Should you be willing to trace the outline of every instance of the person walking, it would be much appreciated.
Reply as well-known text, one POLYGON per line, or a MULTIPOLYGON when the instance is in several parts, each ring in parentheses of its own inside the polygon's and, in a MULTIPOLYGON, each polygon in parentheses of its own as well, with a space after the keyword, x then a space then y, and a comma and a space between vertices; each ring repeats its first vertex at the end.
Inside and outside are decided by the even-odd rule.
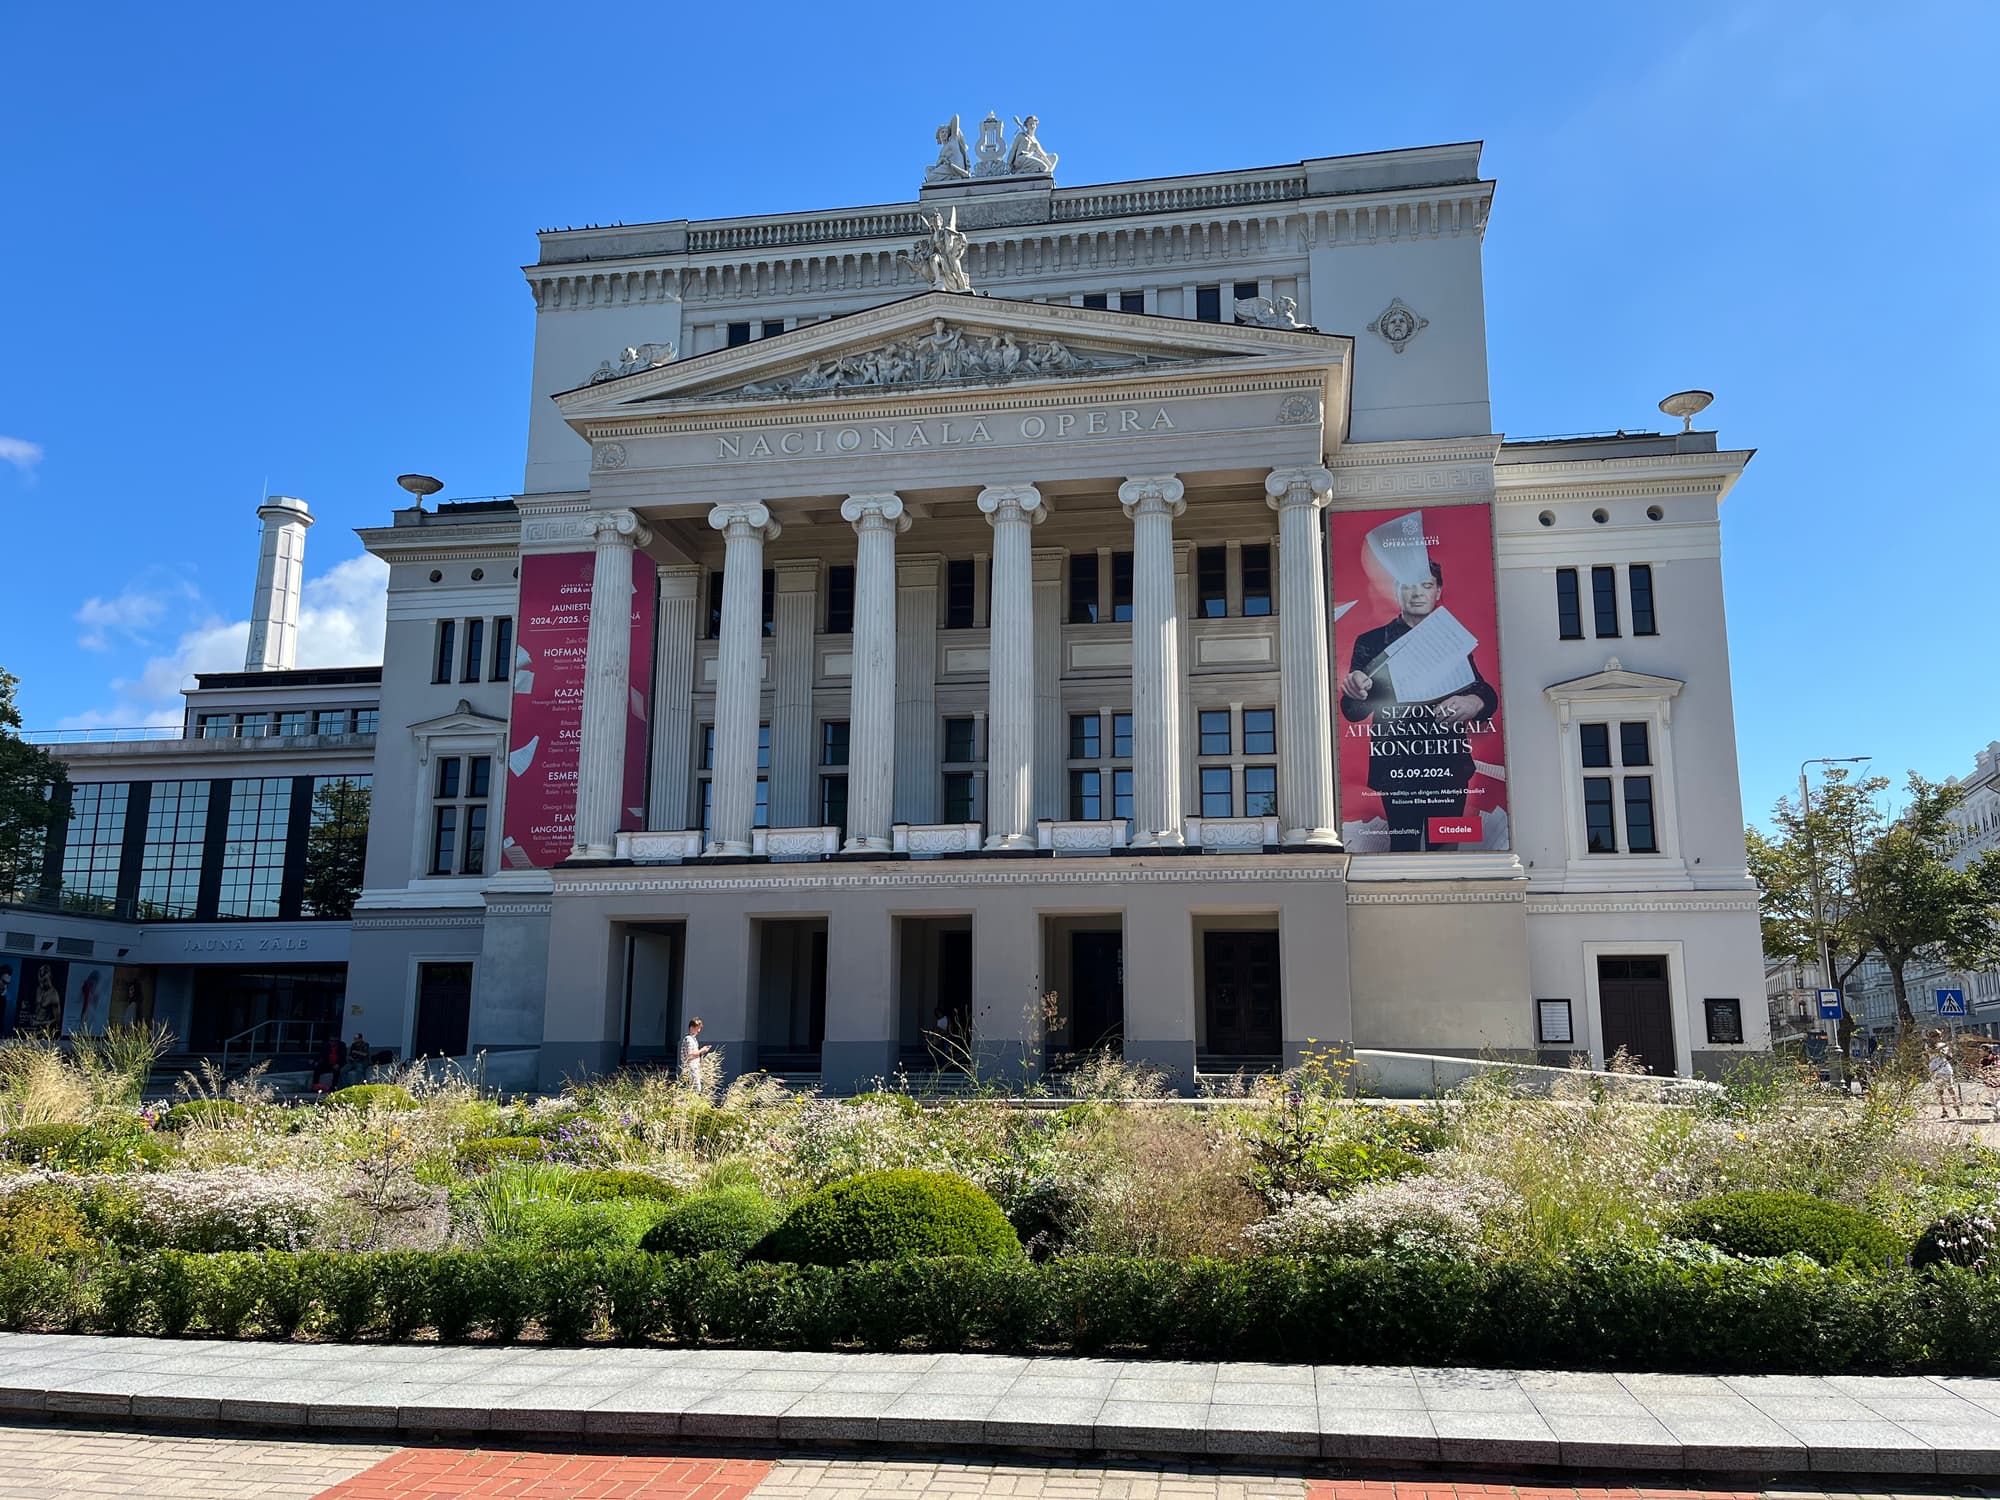
POLYGON ((1933 1029, 1929 1035, 1929 1044, 1926 1051, 1926 1067, 1931 1082, 1938 1095, 1942 1116, 1947 1110, 1954 1117, 1962 1118, 1963 1112, 1950 1045, 1942 1029, 1933 1029))
POLYGON ((703 1060, 714 1051, 714 1047, 703 1045, 699 1040, 704 1021, 698 1016, 690 1020, 680 1048, 680 1077, 685 1084, 699 1092, 703 1087, 703 1060))

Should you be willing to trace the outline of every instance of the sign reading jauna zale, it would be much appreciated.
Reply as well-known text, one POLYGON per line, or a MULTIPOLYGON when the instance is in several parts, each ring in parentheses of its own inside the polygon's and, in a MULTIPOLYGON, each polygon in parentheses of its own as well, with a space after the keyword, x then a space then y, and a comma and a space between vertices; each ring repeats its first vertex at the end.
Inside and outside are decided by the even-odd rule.
MULTIPOLYGON (((593 553, 529 554, 522 559, 512 687, 503 858, 506 868, 548 868, 567 858, 572 852, 585 672, 588 644, 593 553)), ((650 683, 656 591, 653 562, 635 551, 633 562, 630 682, 650 683)), ((630 693, 621 828, 635 827, 642 820, 647 752, 646 695, 643 690, 630 693)))

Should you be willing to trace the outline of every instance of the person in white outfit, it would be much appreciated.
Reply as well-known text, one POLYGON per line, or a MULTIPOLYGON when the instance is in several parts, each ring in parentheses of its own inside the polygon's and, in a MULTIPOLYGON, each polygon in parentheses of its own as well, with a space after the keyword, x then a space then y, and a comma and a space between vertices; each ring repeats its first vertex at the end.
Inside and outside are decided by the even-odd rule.
POLYGON ((714 1048, 700 1044, 699 1038, 704 1024, 700 1017, 691 1018, 680 1048, 680 1076, 685 1083, 698 1090, 703 1084, 703 1073, 702 1060, 713 1052, 714 1048))
POLYGON ((1926 1064, 1930 1080, 1938 1095, 1942 1113, 1946 1111, 1955 1116, 1962 1116, 1963 1110, 1955 1075, 1955 1071, 1950 1044, 1940 1028, 1930 1033, 1930 1044, 1927 1049, 1926 1064))

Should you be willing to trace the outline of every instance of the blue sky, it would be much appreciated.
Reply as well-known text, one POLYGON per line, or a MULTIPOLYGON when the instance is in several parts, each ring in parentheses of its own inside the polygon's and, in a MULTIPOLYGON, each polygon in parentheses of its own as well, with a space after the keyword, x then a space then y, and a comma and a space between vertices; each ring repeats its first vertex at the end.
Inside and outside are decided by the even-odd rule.
POLYGON ((1993 554, 1997 203, 1991 148, 2000 7, 1979 3, 1361 6, 802 7, 26 6, 10 16, 1 79, 0 515, 8 542, 0 665, 19 674, 28 725, 140 722, 170 709, 186 669, 239 666, 261 490, 304 495, 320 518, 309 543, 306 651, 318 661, 362 656, 379 637, 379 572, 351 534, 405 501, 392 476, 416 468, 443 476, 449 497, 510 492, 522 474, 533 311, 519 274, 540 227, 895 201, 910 197, 944 116, 1037 112, 1070 185, 1477 138, 1500 188, 1485 247, 1495 424, 1515 436, 1658 426, 1657 397, 1692 385, 1712 389, 1722 442, 1761 450, 1725 509, 1725 554, 1746 809, 1759 816, 1809 755, 1873 754, 1878 769, 1956 774, 2000 727, 1990 580, 1952 564, 1993 554))

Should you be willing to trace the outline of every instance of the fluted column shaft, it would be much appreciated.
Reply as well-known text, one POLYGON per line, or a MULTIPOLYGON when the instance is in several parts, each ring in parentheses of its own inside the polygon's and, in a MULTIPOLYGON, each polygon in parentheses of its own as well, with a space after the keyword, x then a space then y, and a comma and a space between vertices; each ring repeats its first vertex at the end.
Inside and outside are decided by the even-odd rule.
POLYGON ((1185 510, 1183 484, 1170 474, 1130 479, 1119 488, 1120 505, 1134 525, 1132 659, 1133 744, 1133 844, 1138 847, 1178 847, 1184 844, 1181 813, 1179 624, 1172 522, 1185 510))
POLYGON ((691 565, 659 568, 659 627, 653 693, 653 750, 648 828, 680 830, 688 826, 689 810, 690 750, 693 727, 692 700, 696 654, 697 616, 702 570, 691 565))
POLYGON ((1321 467, 1275 469, 1266 480, 1267 503, 1279 513, 1280 569, 1280 841, 1287 846, 1340 847, 1335 803, 1324 551, 1320 544, 1319 512, 1331 499, 1333 476, 1321 467))
POLYGON ((1034 664, 1031 531, 1047 515, 1048 506, 1036 488, 1027 485, 1003 485, 982 489, 977 501, 994 531, 989 642, 988 794, 985 844, 988 849, 1033 848, 1036 842, 1033 828, 1034 664))
POLYGON ((852 650, 847 818, 848 830, 844 853, 887 853, 892 847, 896 703, 896 535, 911 525, 902 500, 893 493, 850 495, 840 511, 857 533, 852 650))
POLYGON ((711 796, 711 825, 705 853, 715 856, 742 856, 750 854, 755 815, 758 739, 762 685, 762 572, 764 543, 777 537, 781 529, 762 502, 729 502, 713 506, 708 522, 725 536, 725 556, 715 712, 715 738, 711 796))
POLYGON ((630 654, 634 548, 651 539, 643 523, 629 510, 594 515, 595 542, 579 743, 572 849, 573 858, 610 858, 614 854, 624 787, 625 754, 630 697, 630 654))

